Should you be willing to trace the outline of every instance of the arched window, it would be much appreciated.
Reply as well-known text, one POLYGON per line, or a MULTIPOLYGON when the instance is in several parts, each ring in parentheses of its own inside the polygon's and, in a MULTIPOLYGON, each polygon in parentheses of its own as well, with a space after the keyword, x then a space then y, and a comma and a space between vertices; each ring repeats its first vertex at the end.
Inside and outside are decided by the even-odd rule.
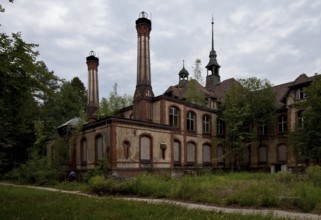
POLYGON ((180 165, 181 163, 181 153, 180 146, 180 142, 176 140, 174 140, 174 146, 173 153, 174 153, 173 157, 174 165, 180 165))
POLYGON ((206 165, 210 165, 211 163, 211 146, 208 144, 204 144, 203 147, 203 164, 206 165))
POLYGON ((103 155, 103 139, 101 135, 97 135, 96 138, 95 142, 96 148, 96 161, 98 161, 102 159, 103 155))
POLYGON ((170 107, 169 112, 169 125, 173 126, 174 127, 179 127, 179 109, 175 107, 170 107))
POLYGON ((82 166, 86 166, 87 164, 87 142, 86 138, 83 138, 81 141, 81 164, 82 166))
POLYGON ((210 124, 212 123, 210 123, 211 119, 210 121, 210 116, 208 115, 204 115, 203 118, 203 133, 206 134, 210 134, 211 130, 210 124))
POLYGON ((267 152, 267 147, 262 145, 260 146, 259 147, 259 163, 267 163, 267 157, 268 159, 267 152))
POLYGON ((142 163, 150 163, 151 161, 152 155, 151 142, 151 138, 148 136, 142 136, 140 139, 140 158, 142 163))
POLYGON ((123 144, 123 154, 125 159, 128 159, 129 158, 130 144, 128 141, 124 141, 123 144))
POLYGON ((218 120, 217 118, 217 136, 224 136, 225 126, 224 122, 223 120, 219 118, 218 120))
POLYGON ((298 128, 304 128, 304 120, 303 111, 299 111, 301 112, 298 112, 297 117, 297 124, 298 128))
POLYGON ((279 118, 278 123, 278 127, 279 133, 285 133, 287 130, 287 117, 285 115, 281 115, 279 118))
POLYGON ((217 146, 217 163, 219 164, 223 164, 224 162, 224 153, 223 144, 222 146, 221 144, 217 146))
POLYGON ((195 113, 194 113, 190 111, 187 113, 187 119, 186 117, 187 121, 187 131, 195 131, 195 113))
POLYGON ((196 148, 195 143, 191 142, 188 142, 187 145, 187 164, 190 165, 190 166, 195 164, 196 160, 196 148))
POLYGON ((280 162, 284 162, 287 161, 287 146, 284 144, 282 144, 278 146, 278 159, 280 162))

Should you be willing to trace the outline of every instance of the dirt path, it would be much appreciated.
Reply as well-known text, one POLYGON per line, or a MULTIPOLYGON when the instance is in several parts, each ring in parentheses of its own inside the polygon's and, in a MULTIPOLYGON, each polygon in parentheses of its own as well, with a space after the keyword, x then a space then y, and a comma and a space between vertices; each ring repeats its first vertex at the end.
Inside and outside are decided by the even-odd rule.
MULTIPOLYGON (((176 205, 184 207, 188 209, 199 209, 207 211, 212 211, 228 213, 237 213, 249 215, 249 214, 272 215, 278 217, 287 217, 295 219, 317 220, 321 220, 321 216, 319 215, 307 213, 302 213, 270 209, 249 209, 235 208, 221 207, 210 205, 206 205, 190 203, 184 202, 174 201, 166 199, 161 199, 141 198, 119 197, 115 198, 118 199, 130 201, 134 201, 145 202, 155 204, 164 203, 176 205)), ((91 195, 77 191, 70 191, 57 189, 53 188, 43 187, 24 185, 19 185, 7 183, 0 182, 0 186, 1 185, 30 188, 49 191, 73 194, 89 197, 93 197, 98 198, 97 196, 91 195)))

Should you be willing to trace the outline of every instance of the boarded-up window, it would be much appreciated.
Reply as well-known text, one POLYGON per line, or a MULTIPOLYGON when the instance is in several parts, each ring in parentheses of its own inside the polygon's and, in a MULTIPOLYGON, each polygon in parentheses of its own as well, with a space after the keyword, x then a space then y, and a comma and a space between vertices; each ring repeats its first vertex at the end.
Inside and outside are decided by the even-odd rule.
POLYGON ((150 162, 151 158, 151 141, 150 137, 144 136, 142 137, 141 138, 140 145, 141 143, 140 151, 140 156, 142 161, 150 162))
POLYGON ((211 161, 211 148, 209 144, 204 144, 203 147, 203 163, 210 163, 211 161))
POLYGON ((101 160, 103 156, 103 140, 101 135, 98 135, 96 138, 96 157, 97 161, 101 160))
POLYGON ((259 149, 259 162, 262 163, 266 163, 267 161, 267 147, 265 146, 260 146, 259 149))
POLYGON ((217 148, 217 162, 220 163, 224 163, 224 150, 222 145, 218 145, 217 148))
POLYGON ((250 147, 246 148, 243 150, 242 160, 243 158, 243 163, 248 164, 250 163, 250 147))
POLYGON ((196 154, 195 153, 195 144, 190 142, 187 145, 187 162, 191 164, 191 163, 195 163, 195 158, 196 154))
POLYGON ((180 163, 180 143, 178 141, 174 141, 174 156, 173 160, 174 158, 174 163, 180 163))
POLYGON ((278 157, 279 161, 287 161, 287 146, 283 144, 281 145, 279 145, 278 148, 278 157))
POLYGON ((86 139, 82 139, 81 144, 81 161, 82 165, 86 165, 87 161, 87 143, 86 139))
POLYGON ((129 151, 130 143, 128 141, 124 141, 123 144, 123 146, 124 158, 127 159, 129 158, 129 151))

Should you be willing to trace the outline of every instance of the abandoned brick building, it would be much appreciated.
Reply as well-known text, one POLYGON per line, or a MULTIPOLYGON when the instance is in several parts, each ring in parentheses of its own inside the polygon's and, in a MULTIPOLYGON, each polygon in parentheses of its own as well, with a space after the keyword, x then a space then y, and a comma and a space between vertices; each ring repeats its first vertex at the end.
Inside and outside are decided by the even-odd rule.
MULTIPOLYGON (((88 100, 87 113, 89 122, 84 125, 81 134, 77 136, 76 141, 70 143, 71 167, 78 170, 85 170, 93 168, 100 159, 104 157, 108 158, 112 175, 133 175, 142 171, 155 171, 164 170, 175 172, 202 167, 227 169, 231 166, 230 159, 233 155, 226 154, 228 147, 223 145, 226 131, 224 121, 220 120, 218 107, 223 100, 224 94, 236 80, 232 78, 222 81, 220 79, 220 66, 218 62, 213 40, 213 21, 212 25, 212 45, 209 56, 209 61, 206 66, 207 72, 206 85, 202 86, 195 81, 196 89, 202 92, 208 103, 204 106, 192 104, 186 101, 187 88, 190 82, 188 71, 184 67, 178 74, 178 84, 169 87, 162 95, 155 97, 151 83, 150 52, 149 43, 152 24, 146 13, 142 12, 136 22, 136 28, 138 36, 137 55, 137 75, 136 88, 133 98, 133 105, 123 109, 113 116, 97 120, 97 114, 99 105, 98 86, 98 71, 99 59, 93 54, 87 57, 88 75, 88 100)), ((289 143, 287 134, 302 120, 302 111, 293 107, 293 103, 305 99, 304 89, 313 79, 303 74, 293 81, 273 87, 277 95, 276 102, 278 109, 275 123, 257 133, 257 137, 245 151, 242 157, 242 162, 248 169, 283 170, 298 166, 289 143)), ((75 125, 75 121, 71 120, 63 125, 58 129, 67 129, 75 125)))

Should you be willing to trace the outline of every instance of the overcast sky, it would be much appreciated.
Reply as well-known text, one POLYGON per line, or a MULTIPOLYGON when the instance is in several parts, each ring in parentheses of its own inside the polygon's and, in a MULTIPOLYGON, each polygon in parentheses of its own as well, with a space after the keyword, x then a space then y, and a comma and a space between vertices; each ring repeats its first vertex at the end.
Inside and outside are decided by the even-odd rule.
POLYGON ((6 1, 0 1, 6 9, 5 13, 0 13, 0 31, 9 34, 13 32, 21 32, 23 38, 26 42, 39 44, 40 59, 46 63, 49 69, 54 71, 59 77, 70 80, 77 75, 87 87, 87 73, 86 58, 91 50, 95 51, 100 60, 99 71, 99 79, 100 97, 107 97, 114 83, 118 83, 118 93, 133 95, 136 81, 137 37, 135 22, 141 11, 146 11, 152 21, 152 30, 150 39, 152 86, 155 95, 160 95, 171 85, 178 84, 178 74, 182 67, 182 60, 185 60, 185 67, 192 76, 196 57, 202 60, 202 77, 206 76, 206 67, 211 46, 211 25, 212 13, 214 17, 214 46, 218 56, 217 60, 221 67, 220 75, 222 80, 230 78, 247 78, 252 76, 269 79, 274 85, 292 81, 302 73, 312 76, 316 72, 321 73, 321 0, 230 0, 226 1, 214 0, 141 0, 137 1, 113 0, 40 0, 16 0, 13 4, 6 1))

